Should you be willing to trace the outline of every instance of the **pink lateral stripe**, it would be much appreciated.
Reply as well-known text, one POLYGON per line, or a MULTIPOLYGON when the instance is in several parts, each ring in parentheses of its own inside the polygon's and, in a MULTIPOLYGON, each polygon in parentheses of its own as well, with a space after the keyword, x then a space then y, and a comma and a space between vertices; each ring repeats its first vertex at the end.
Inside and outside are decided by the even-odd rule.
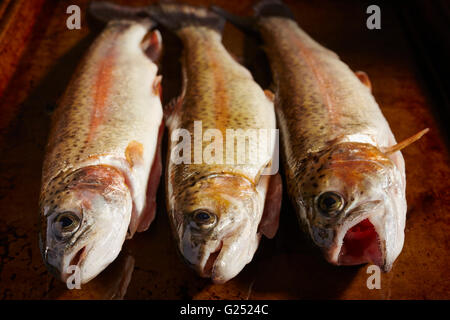
POLYGON ((88 141, 90 141, 94 138, 97 128, 102 124, 105 117, 106 107, 107 107, 106 102, 110 89, 112 81, 112 72, 114 65, 114 55, 111 49, 104 58, 99 67, 98 73, 95 80, 94 87, 95 92, 94 95, 94 104, 93 109, 91 115, 91 119, 89 127, 88 141))

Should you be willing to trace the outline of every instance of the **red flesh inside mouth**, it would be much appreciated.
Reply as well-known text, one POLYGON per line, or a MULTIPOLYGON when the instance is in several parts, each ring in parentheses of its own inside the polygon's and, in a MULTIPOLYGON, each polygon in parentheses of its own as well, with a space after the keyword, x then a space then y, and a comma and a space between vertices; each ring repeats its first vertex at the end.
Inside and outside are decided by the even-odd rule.
POLYGON ((84 253, 86 248, 85 246, 77 252, 73 257, 70 262, 69 266, 76 265, 78 266, 80 261, 84 258, 84 253))
POLYGON ((210 277, 212 273, 213 268, 216 260, 219 255, 222 248, 223 243, 221 242, 215 251, 210 253, 210 255, 206 263, 203 271, 204 275, 210 277))
POLYGON ((344 238, 338 262, 341 265, 355 265, 370 262, 382 267, 383 261, 380 245, 379 237, 372 223, 367 218, 348 230, 344 238))

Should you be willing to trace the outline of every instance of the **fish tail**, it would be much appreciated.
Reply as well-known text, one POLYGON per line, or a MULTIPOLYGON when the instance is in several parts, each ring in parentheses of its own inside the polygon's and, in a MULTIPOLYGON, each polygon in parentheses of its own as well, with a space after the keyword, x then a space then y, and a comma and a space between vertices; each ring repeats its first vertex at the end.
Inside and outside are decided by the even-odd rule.
POLYGON ((162 2, 157 5, 149 7, 147 11, 150 17, 159 23, 172 31, 176 31, 182 28, 190 26, 200 26, 207 27, 216 31, 222 34, 225 22, 224 18, 205 7, 188 5, 169 2, 162 2))
POLYGON ((113 3, 101 1, 91 1, 88 6, 88 14, 96 20, 102 23, 106 24, 113 20, 129 20, 140 21, 148 25, 149 28, 155 27, 156 23, 150 19, 147 13, 148 7, 134 7, 119 5, 113 3))
POLYGON ((254 6, 254 15, 256 18, 265 17, 275 16, 287 18, 295 20, 295 18, 291 10, 280 0, 262 0, 254 6))

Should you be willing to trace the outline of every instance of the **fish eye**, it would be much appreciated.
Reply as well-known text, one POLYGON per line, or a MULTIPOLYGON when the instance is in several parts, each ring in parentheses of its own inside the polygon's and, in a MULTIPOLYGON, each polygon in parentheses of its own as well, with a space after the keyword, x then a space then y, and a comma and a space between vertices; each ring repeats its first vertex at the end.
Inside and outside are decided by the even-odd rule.
POLYGON ((205 226, 212 226, 217 220, 217 219, 216 215, 206 210, 201 209, 201 210, 194 211, 193 215, 193 219, 198 225, 205 226))
POLYGON ((64 238, 69 236, 76 232, 80 226, 81 219, 78 215, 70 211, 66 211, 61 213, 57 215, 52 224, 53 231, 58 238, 64 238))
POLYGON ((320 212, 325 215, 329 216, 333 216, 338 214, 343 210, 345 203, 344 198, 339 193, 333 192, 323 192, 319 197, 317 201, 317 205, 320 212))

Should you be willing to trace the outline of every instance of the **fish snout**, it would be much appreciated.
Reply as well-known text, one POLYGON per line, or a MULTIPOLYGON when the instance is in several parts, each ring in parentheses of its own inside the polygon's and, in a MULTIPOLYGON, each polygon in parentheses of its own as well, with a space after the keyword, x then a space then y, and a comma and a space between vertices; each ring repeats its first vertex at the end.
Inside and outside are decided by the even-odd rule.
POLYGON ((261 234, 257 232, 257 224, 254 225, 247 220, 247 223, 241 225, 231 233, 227 234, 222 240, 222 244, 220 252, 215 252, 215 258, 213 267, 211 271, 211 280, 217 284, 221 284, 233 278, 242 271, 242 270, 252 259, 258 247, 261 236, 261 234))
POLYGON ((217 237, 212 230, 208 233, 195 227, 195 228, 187 227, 184 231, 179 246, 180 252, 186 263, 202 277, 206 278, 210 278, 216 261, 219 255, 223 245, 223 240, 217 237))
POLYGON ((339 234, 336 249, 333 256, 334 262, 339 265, 355 265, 367 263, 371 263, 377 265, 384 271, 389 271, 402 250, 404 241, 405 216, 406 206, 403 198, 392 198, 388 193, 383 200, 373 201, 367 202, 359 207, 355 212, 356 216, 354 220, 343 228, 339 234))
POLYGON ((42 255, 48 271, 54 276, 64 282, 67 282, 67 279, 72 275, 79 276, 81 280, 81 276, 82 272, 81 268, 86 256, 86 246, 84 246, 77 250, 72 253, 66 253, 62 250, 54 249, 47 247, 43 250, 42 255))
POLYGON ((393 229, 385 220, 386 216, 374 214, 360 217, 357 221, 335 230, 335 235, 330 245, 322 248, 326 260, 330 263, 336 265, 359 265, 369 263, 377 265, 384 271, 389 271, 393 262, 396 258, 401 250, 396 249, 389 244, 392 242, 401 242, 400 248, 403 243, 403 239, 402 234, 395 236, 388 231, 393 229))

